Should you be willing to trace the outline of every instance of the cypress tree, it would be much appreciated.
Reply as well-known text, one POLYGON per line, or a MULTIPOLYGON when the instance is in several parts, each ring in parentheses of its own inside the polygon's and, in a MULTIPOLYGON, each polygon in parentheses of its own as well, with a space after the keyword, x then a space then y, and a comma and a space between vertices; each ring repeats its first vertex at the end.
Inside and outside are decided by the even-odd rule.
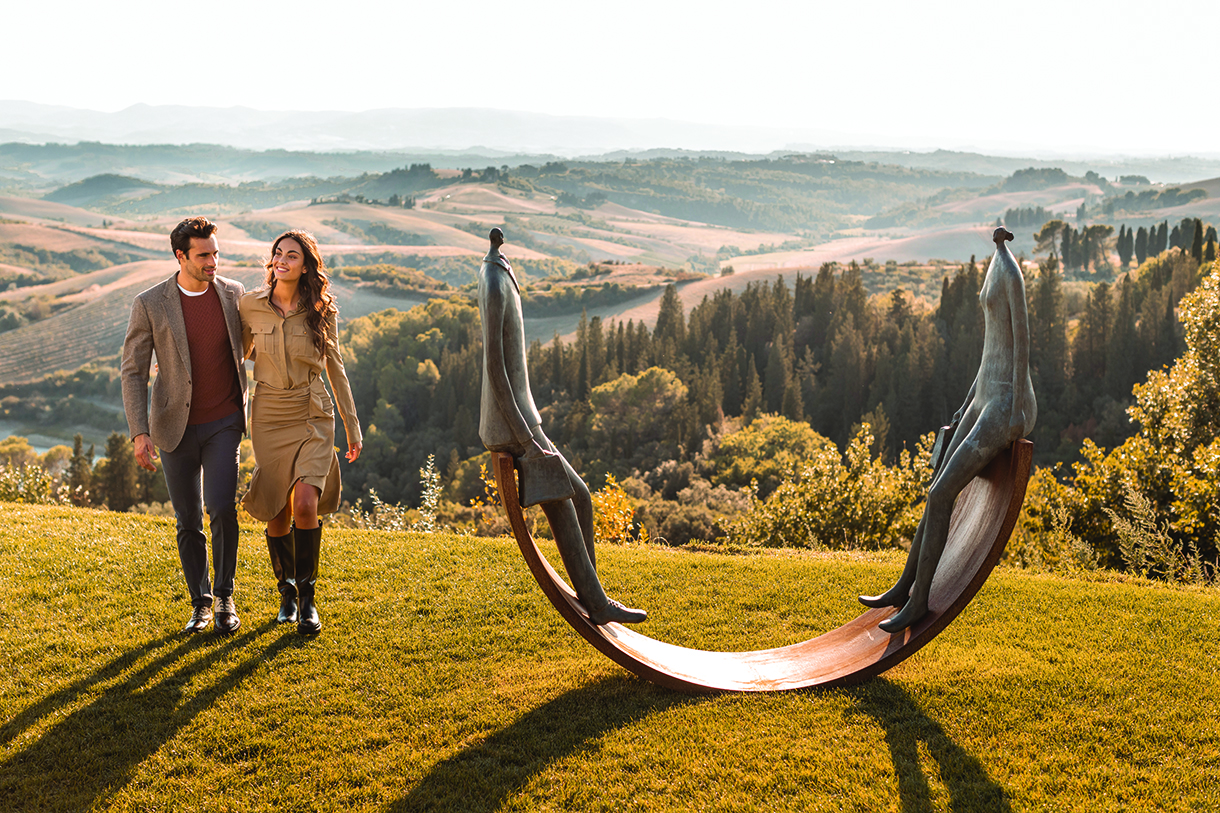
POLYGON ((69 489, 69 498, 74 505, 83 506, 88 504, 88 493, 91 483, 94 448, 92 443, 87 453, 83 451, 83 436, 78 432, 74 437, 73 451, 64 480, 69 489))
POLYGON ((745 399, 742 409, 742 416, 749 422, 758 416, 762 408, 763 395, 762 387, 756 367, 752 357, 748 363, 748 380, 745 399))
POLYGON ((1035 391, 1046 394, 1047 402, 1058 404, 1064 392, 1067 363, 1066 330, 1062 285, 1057 261, 1052 258, 1040 264, 1038 281, 1033 287, 1029 318, 1031 329, 1030 364, 1035 376, 1035 391))
POLYGON ((636 369, 632 371, 635 375, 653 364, 653 341, 645 323, 642 319, 636 326, 636 338, 635 361, 636 369))
POLYGON ((1191 246, 1191 253, 1197 263, 1203 262, 1203 245, 1204 245, 1202 220, 1195 218, 1193 238, 1191 246))
POLYGON ((660 304, 656 325, 653 331, 653 342, 658 343, 667 339, 672 340, 675 349, 682 346, 685 334, 685 327, 683 309, 675 286, 671 284, 666 286, 660 304))
POLYGON ((114 432, 107 439, 107 464, 105 468, 105 480, 104 484, 107 506, 112 511, 125 512, 137 503, 137 488, 136 465, 133 451, 125 433, 114 432))
POLYGON ((786 361, 781 337, 777 336, 769 347, 767 364, 764 377, 764 401, 766 411, 776 413, 781 411, 785 391, 789 388, 789 368, 786 361))
POLYGON ((783 394, 781 411, 784 416, 793 421, 803 421, 805 416, 800 382, 794 378, 790 378, 788 385, 783 394))
POLYGON ((624 324, 620 320, 618 323, 615 347, 616 359, 616 372, 620 374, 626 371, 627 347, 625 335, 626 336, 624 324))
POLYGON ((600 316, 594 316, 590 321, 587 334, 586 347, 586 360, 588 367, 588 383, 590 388, 602 384, 606 353, 605 340, 602 328, 602 321, 600 316))
POLYGON ((740 360, 741 350, 738 344, 736 331, 735 327, 730 329, 728 342, 721 359, 721 377, 723 396, 722 404, 724 412, 731 415, 740 415, 743 397, 740 372, 740 360))
POLYGON ((552 344, 550 349, 551 371, 551 382, 553 387, 557 390, 564 388, 563 361, 564 349, 558 332, 555 332, 552 344))
POLYGON ((1129 274, 1124 276, 1118 290, 1117 303, 1113 310, 1113 321, 1109 331, 1109 341, 1107 347, 1105 393, 1118 400, 1124 399, 1129 393, 1138 376, 1136 357, 1138 353, 1135 319, 1134 288, 1129 274))
POLYGON ((1142 265, 1145 261, 1148 255, 1149 251, 1148 231, 1144 226, 1140 226, 1136 233, 1134 248, 1135 257, 1138 265, 1142 265))

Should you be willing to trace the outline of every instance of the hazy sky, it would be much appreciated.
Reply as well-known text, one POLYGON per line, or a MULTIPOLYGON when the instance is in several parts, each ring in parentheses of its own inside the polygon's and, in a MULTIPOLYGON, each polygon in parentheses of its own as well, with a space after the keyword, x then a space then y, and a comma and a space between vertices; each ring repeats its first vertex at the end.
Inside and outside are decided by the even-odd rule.
POLYGON ((1073 153, 1220 154, 1213 53, 1220 10, 1217 0, 1168 3, 1104 2, 967 2, 963 0, 707 4, 628 0, 613 2, 418 2, 214 0, 208 3, 67 1, 7 3, 0 61, 0 98, 112 111, 137 103, 308 110, 361 110, 385 107, 492 107, 554 114, 650 118, 791 128, 824 133, 826 143, 1073 153))

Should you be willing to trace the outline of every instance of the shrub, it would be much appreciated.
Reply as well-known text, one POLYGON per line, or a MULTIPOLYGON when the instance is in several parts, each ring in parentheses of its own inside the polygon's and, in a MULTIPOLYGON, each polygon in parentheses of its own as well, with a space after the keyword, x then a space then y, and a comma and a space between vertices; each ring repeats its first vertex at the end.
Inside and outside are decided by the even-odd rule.
POLYGON ((608 474, 605 486, 600 490, 592 494, 596 541, 601 542, 626 543, 635 541, 646 542, 649 537, 648 530, 635 522, 635 502, 617 482, 612 473, 608 474))
POLYGON ((850 549, 878 549, 899 547, 912 536, 919 520, 919 508, 931 473, 929 462, 933 436, 930 432, 921 438, 914 456, 904 449, 896 466, 888 468, 880 458, 871 458, 869 450, 874 441, 870 425, 863 423, 843 456, 834 447, 819 449, 801 469, 796 479, 784 483, 765 501, 756 498, 748 513, 730 524, 729 535, 734 541, 754 546, 850 549))
POLYGON ((52 476, 40 467, 33 464, 23 464, 16 466, 0 463, 0 501, 8 502, 38 504, 51 504, 62 502, 61 496, 52 489, 52 476))
POLYGON ((807 423, 772 414, 762 414, 742 429, 715 436, 705 449, 709 478, 713 484, 723 484, 731 488, 742 488, 756 481, 760 497, 765 499, 784 481, 793 479, 804 462, 825 451, 835 451, 831 441, 815 432, 807 423))

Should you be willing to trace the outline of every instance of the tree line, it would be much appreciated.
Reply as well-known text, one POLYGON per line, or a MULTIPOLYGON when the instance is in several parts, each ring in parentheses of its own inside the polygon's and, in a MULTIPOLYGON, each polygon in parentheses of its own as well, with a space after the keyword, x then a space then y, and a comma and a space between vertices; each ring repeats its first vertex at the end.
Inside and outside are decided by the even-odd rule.
MULTIPOLYGON (((721 291, 685 311, 675 285, 664 289, 655 326, 583 316, 572 341, 534 342, 528 351, 532 387, 548 433, 595 480, 607 472, 621 478, 696 456, 724 418, 750 420, 768 412, 806 423, 843 450, 863 420, 872 425, 875 449, 889 460, 950 418, 968 392, 981 354, 983 323, 978 298, 985 268, 972 260, 945 277, 937 306, 921 309, 904 290, 871 296, 864 288, 859 264, 823 265, 815 275, 750 283, 743 292, 721 291)), ((1063 271, 1055 256, 1028 270, 1027 289, 1031 319, 1031 364, 1041 411, 1034 438, 1040 464, 1073 460, 1084 437, 1112 447, 1132 432, 1125 415, 1133 386, 1150 370, 1172 362, 1184 349, 1175 307, 1198 283, 1201 267, 1189 251, 1167 250, 1114 282, 1093 285, 1072 315, 1067 312, 1063 271)), ((416 502, 419 497, 418 468, 434 453, 448 482, 470 477, 463 464, 483 452, 478 437, 481 342, 477 309, 469 298, 452 297, 401 312, 389 311, 355 320, 345 329, 349 376, 369 427, 364 459, 344 482, 352 498, 371 486, 387 501, 416 502)))

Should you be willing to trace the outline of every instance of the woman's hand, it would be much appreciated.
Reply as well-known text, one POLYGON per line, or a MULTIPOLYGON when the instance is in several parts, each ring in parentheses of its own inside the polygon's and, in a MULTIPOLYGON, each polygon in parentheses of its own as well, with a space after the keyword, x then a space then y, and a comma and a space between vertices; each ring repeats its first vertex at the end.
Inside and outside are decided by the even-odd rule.
POLYGON ((350 462, 354 462, 359 457, 362 450, 362 442, 357 442, 353 443, 349 443, 349 448, 345 455, 346 459, 350 462))

